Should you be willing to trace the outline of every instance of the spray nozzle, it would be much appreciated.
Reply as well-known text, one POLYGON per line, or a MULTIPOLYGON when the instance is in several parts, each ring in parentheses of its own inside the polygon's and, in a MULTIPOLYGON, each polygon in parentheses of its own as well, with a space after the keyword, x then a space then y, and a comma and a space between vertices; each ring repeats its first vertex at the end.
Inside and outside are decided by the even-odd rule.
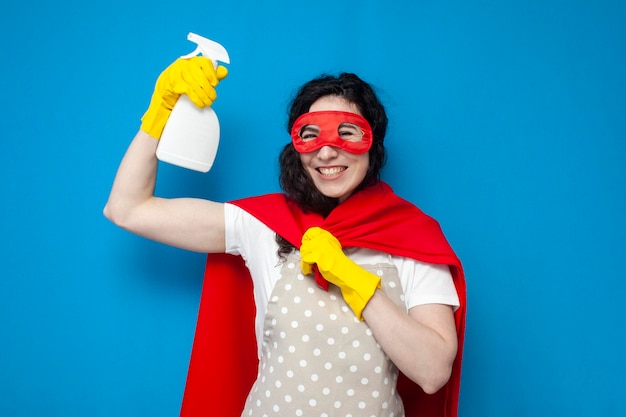
POLYGON ((196 49, 191 53, 183 56, 180 58, 188 59, 201 53, 201 54, 209 59, 213 62, 214 67, 217 67, 217 62, 223 62, 229 65, 230 61, 228 53, 222 45, 199 35, 190 32, 187 37, 187 39, 197 44, 196 49))

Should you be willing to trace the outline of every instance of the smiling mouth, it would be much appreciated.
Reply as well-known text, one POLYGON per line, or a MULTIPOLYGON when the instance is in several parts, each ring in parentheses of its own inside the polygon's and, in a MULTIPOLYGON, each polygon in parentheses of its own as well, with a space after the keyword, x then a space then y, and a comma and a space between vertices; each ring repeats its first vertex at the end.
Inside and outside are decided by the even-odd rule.
POLYGON ((317 171, 321 173, 324 176, 328 176, 328 177, 337 175, 341 173, 347 169, 346 167, 329 167, 331 168, 323 167, 319 167, 321 168, 317 168, 317 171))

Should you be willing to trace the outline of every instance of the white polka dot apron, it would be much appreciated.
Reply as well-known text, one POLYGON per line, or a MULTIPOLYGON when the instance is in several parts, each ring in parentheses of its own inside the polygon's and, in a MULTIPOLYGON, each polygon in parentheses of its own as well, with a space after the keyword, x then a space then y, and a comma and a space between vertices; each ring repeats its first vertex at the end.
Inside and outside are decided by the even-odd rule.
MULTIPOLYGON (((257 379, 250 392, 242 416, 264 417, 277 416, 338 417, 404 417, 402 402, 396 390, 398 370, 381 349, 366 323, 358 321, 343 299, 338 287, 331 285, 328 292, 318 287, 313 276, 303 276, 300 267, 299 252, 293 252, 282 267, 281 277, 276 284, 269 301, 264 323, 262 352, 257 379)), ((396 267, 390 263, 363 267, 371 272, 381 276, 383 289, 395 303, 405 309, 404 298, 396 267)))

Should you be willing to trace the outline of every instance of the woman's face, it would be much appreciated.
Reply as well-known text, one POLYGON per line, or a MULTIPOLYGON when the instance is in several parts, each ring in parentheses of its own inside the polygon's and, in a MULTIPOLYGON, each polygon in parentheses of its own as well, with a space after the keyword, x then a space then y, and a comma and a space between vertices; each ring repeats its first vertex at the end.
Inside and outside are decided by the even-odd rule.
MULTIPOLYGON (((369 152, 354 154, 330 145, 326 145, 315 151, 300 154, 301 161, 304 168, 309 174, 318 190, 327 197, 338 198, 341 203, 353 193, 363 180, 369 167, 369 152)), ((310 107, 309 112, 329 110, 342 111, 360 114, 356 106, 352 103, 339 96, 324 96, 315 101, 310 107)))

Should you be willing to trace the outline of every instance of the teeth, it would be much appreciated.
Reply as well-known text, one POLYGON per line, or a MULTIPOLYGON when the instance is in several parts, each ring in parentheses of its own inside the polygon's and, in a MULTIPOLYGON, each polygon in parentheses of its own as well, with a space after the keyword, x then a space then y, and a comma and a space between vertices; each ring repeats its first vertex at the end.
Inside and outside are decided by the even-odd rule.
POLYGON ((346 168, 340 167, 333 167, 331 168, 318 168, 319 172, 323 175, 328 176, 336 175, 342 172, 346 168))

